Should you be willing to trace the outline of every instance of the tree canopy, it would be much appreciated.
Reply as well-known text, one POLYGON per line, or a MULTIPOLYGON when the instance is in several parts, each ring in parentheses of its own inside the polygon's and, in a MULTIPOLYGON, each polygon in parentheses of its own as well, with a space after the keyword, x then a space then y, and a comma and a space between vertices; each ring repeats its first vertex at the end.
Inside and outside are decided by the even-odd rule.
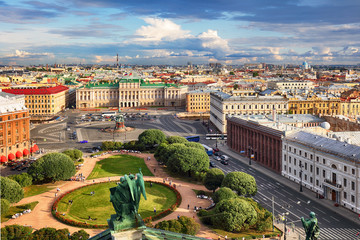
POLYGON ((21 200, 24 196, 24 192, 22 188, 19 183, 9 178, 0 176, 0 191, 1 199, 6 199, 11 203, 17 202, 21 200))
POLYGON ((256 182, 254 177, 246 173, 242 172, 229 172, 225 177, 222 183, 222 187, 227 187, 231 189, 236 191, 239 196, 253 196, 255 195, 257 191, 257 187, 256 182))
POLYGON ((185 137, 177 136, 168 136, 170 137, 166 137, 168 138, 166 139, 169 144, 178 143, 184 143, 188 142, 187 139, 183 138, 185 137))
POLYGON ((212 190, 214 193, 216 189, 221 186, 223 180, 225 175, 224 176, 224 172, 220 169, 216 168, 211 168, 213 169, 209 169, 206 174, 204 180, 204 185, 208 190, 212 190))
POLYGON ((10 202, 6 199, 1 198, 0 200, 1 202, 0 208, 1 212, 1 216, 2 216, 6 215, 9 210, 10 206, 10 202))
POLYGON ((71 178, 75 173, 75 167, 74 163, 68 155, 61 153, 50 153, 43 156, 31 165, 28 170, 28 174, 33 177, 34 181, 41 182, 54 182, 71 178))
MULTIPOLYGON (((166 164, 170 171, 178 173, 188 173, 189 176, 191 176, 191 172, 204 171, 208 169, 209 165, 209 157, 202 148, 202 150, 190 147, 182 146, 184 145, 179 144, 179 146, 175 148, 173 152, 169 158, 166 164)), ((169 145, 174 146, 175 144, 169 145)))
POLYGON ((67 149, 69 150, 65 150, 63 153, 69 156, 74 162, 80 159, 81 157, 82 159, 83 153, 83 152, 77 149, 67 149))
POLYGON ((166 140, 166 136, 165 135, 161 130, 157 129, 148 129, 141 133, 138 138, 139 143, 143 144, 146 146, 152 147, 157 144, 160 144, 166 140))
POLYGON ((234 191, 227 187, 221 187, 220 189, 216 191, 213 195, 213 199, 215 203, 217 203, 223 200, 237 197, 237 195, 234 191))
POLYGON ((7 177, 19 183, 21 187, 24 187, 32 185, 32 178, 29 174, 25 173, 20 173, 22 174, 11 175, 7 177))
POLYGON ((212 219, 212 223, 216 226, 221 228, 227 231, 234 232, 239 232, 243 230, 246 230, 257 222, 257 214, 255 210, 249 202, 243 199, 236 197, 238 198, 232 198, 220 201, 215 208, 215 213, 212 219))
POLYGON ((28 239, 31 235, 32 231, 32 228, 19 225, 11 225, 1 228, 1 239, 14 240, 24 239, 28 239))

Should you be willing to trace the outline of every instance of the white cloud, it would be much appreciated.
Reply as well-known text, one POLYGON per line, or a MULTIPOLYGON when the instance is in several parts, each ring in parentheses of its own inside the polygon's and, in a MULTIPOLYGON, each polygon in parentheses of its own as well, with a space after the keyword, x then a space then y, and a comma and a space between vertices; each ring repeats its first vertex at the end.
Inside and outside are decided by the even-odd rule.
POLYGON ((135 33, 138 37, 134 41, 145 42, 158 42, 164 40, 172 41, 178 39, 190 37, 189 32, 191 31, 181 29, 181 26, 167 19, 151 18, 145 18, 144 21, 150 25, 145 26, 141 26, 135 33))
POLYGON ((54 54, 50 53, 33 53, 21 50, 15 50, 15 53, 11 54, 9 54, 5 57, 16 58, 30 58, 46 56, 54 58, 54 54))
POLYGON ((230 53, 230 48, 228 44, 228 41, 218 36, 218 32, 214 30, 209 29, 207 32, 204 32, 197 36, 202 42, 202 47, 206 48, 204 49, 214 50, 219 53, 219 52, 223 52, 223 54, 230 53))

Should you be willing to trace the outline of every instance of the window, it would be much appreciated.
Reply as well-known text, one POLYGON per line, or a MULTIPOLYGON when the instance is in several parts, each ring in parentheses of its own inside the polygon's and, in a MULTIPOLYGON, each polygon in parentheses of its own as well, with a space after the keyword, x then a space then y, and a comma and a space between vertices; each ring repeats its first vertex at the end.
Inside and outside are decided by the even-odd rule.
POLYGON ((291 157, 289 155, 289 163, 291 163, 291 157))
POLYGON ((313 160, 313 156, 314 155, 310 154, 310 159, 313 160))
POLYGON ((286 165, 284 165, 284 171, 286 171, 286 165))
POLYGON ((319 175, 319 169, 320 168, 316 167, 316 175, 319 175))
POLYGON ((299 151, 299 155, 301 156, 302 155, 302 151, 300 149, 299 151))
POLYGON ((316 180, 316 186, 319 186, 319 180, 316 180))
POLYGON ((352 169, 352 174, 355 175, 355 169, 352 169))
POLYGON ((284 161, 286 161, 286 154, 284 154, 284 161))
POLYGON ((306 182, 307 180, 307 175, 305 173, 304 178, 306 182))
POLYGON ((326 160, 324 158, 323 160, 323 164, 326 164, 326 160))
POLYGON ((297 152, 295 148, 294 147, 294 152, 296 155, 296 151, 297 152))
POLYGON ((291 167, 289 167, 289 172, 291 175, 291 167))
POLYGON ((305 151, 304 155, 306 159, 307 157, 307 153, 305 151))
POLYGON ((307 163, 305 163, 305 170, 307 170, 307 163))
POLYGON ((346 199, 347 199, 347 193, 345 192, 343 192, 343 198, 346 199))
POLYGON ((351 184, 351 190, 355 190, 355 182, 352 181, 351 184))
POLYGON ((317 155, 316 160, 318 163, 319 161, 319 157, 317 155))
POLYGON ((310 171, 312 174, 313 170, 313 165, 310 165, 310 171))
POLYGON ((344 187, 347 187, 347 179, 345 177, 343 181, 344 187))
POLYGON ((344 166, 344 172, 347 172, 347 166, 344 166))
POLYGON ((296 177, 296 170, 294 168, 294 174, 296 177))
POLYGON ((314 178, 310 177, 310 183, 313 183, 313 179, 314 178))
POLYGON ((323 170, 323 177, 324 179, 326 175, 326 171, 324 170, 323 170))
POLYGON ((351 200, 354 204, 355 200, 355 196, 353 195, 351 195, 351 200))
POLYGON ((296 158, 294 158, 294 164, 296 167, 296 158))

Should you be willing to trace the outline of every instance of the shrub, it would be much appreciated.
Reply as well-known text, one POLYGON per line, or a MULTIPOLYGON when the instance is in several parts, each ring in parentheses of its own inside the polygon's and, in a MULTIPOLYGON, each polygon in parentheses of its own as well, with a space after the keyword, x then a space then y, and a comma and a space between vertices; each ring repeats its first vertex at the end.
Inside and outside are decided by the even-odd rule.
POLYGON ((1 215, 4 216, 5 216, 9 210, 10 206, 10 202, 6 199, 1 199, 1 207, 0 205, 1 215))
POLYGON ((177 220, 167 220, 160 222, 155 225, 155 228, 161 229, 174 232, 186 234, 191 235, 195 235, 198 231, 200 228, 200 224, 196 223, 194 219, 188 217, 182 216, 177 220))
POLYGON ((25 173, 23 173, 21 174, 13 175, 9 176, 9 178, 19 183, 21 187, 26 187, 32 185, 32 178, 29 174, 25 173))
POLYGON ((206 195, 205 191, 201 190, 200 189, 197 193, 197 195, 206 195))
POLYGON ((13 240, 26 239, 30 236, 33 229, 31 227, 27 227, 19 225, 9 225, 2 228, 1 229, 1 239, 13 240))
POLYGON ((21 200, 24 196, 24 192, 20 185, 15 181, 6 177, 0 177, 1 186, 0 189, 1 194, 1 199, 6 199, 11 203, 17 202, 21 200))
POLYGON ((234 191, 229 188, 225 187, 221 187, 220 189, 213 194, 213 199, 216 204, 222 200, 224 200, 237 197, 237 195, 234 191))

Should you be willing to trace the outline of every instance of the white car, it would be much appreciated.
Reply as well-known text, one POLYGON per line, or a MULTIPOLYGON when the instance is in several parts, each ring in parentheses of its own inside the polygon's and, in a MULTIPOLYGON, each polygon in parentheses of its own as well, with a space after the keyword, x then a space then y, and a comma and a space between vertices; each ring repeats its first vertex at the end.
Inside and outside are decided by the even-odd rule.
POLYGON ((214 154, 213 159, 217 161, 221 161, 221 158, 219 156, 215 156, 214 154))

